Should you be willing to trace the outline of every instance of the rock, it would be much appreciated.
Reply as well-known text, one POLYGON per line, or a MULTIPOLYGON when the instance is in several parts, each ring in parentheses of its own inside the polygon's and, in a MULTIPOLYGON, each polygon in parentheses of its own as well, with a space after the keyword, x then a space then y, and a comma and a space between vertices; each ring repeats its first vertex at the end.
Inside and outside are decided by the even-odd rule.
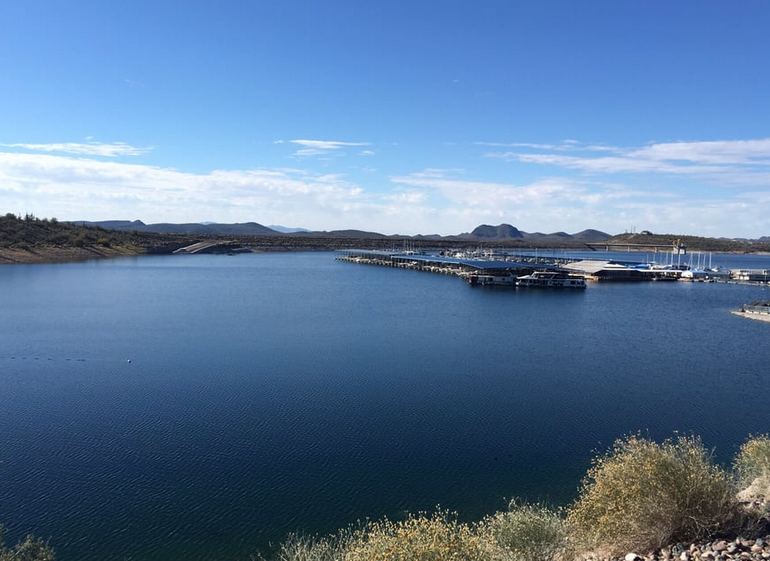
POLYGON ((686 551, 683 551, 679 557, 680 561, 689 561, 691 558, 691 554, 689 551, 685 550, 686 551))
POLYGON ((628 553, 624 558, 625 561, 645 561, 640 556, 635 553, 628 553))
POLYGON ((717 542, 712 545, 712 550, 716 552, 720 552, 725 550, 728 549, 728 545, 726 541, 722 540, 717 542))

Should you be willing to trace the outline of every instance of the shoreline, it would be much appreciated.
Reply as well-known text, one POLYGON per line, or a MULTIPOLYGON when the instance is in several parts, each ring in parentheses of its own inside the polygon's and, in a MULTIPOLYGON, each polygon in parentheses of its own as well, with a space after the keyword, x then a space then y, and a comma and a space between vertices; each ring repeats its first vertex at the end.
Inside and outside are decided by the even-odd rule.
POLYGON ((764 314, 752 313, 744 312, 739 310, 735 310, 730 312, 737 316, 749 319, 770 323, 770 314, 764 314))
MULTIPOLYGON (((33 246, 29 248, 7 247, 0 247, 0 265, 27 264, 48 264, 77 262, 118 257, 150 255, 170 255, 180 248, 204 241, 215 241, 205 237, 180 240, 164 240, 158 245, 103 245, 67 246, 33 246)), ((260 253, 265 252, 329 251, 354 248, 369 249, 391 249, 402 240, 361 238, 326 238, 275 236, 260 238, 236 238, 222 239, 221 243, 233 247, 237 246, 244 252, 260 253)), ((576 251, 596 252, 581 246, 552 247, 548 246, 527 246, 519 244, 493 243, 486 242, 485 246, 489 249, 511 250, 576 251)), ((425 247, 445 249, 460 249, 479 245, 475 242, 462 241, 424 241, 425 247)), ((750 255, 765 256, 770 254, 765 251, 730 251, 718 250, 712 252, 725 255, 750 255)), ((650 253, 639 249, 631 248, 628 253, 650 253)), ((209 253, 226 253, 214 250, 209 253)))
POLYGON ((106 259, 118 257, 146 255, 149 253, 141 248, 94 246, 87 246, 83 247, 40 247, 32 249, 24 249, 0 247, 0 265, 44 264, 71 263, 99 259, 106 259))

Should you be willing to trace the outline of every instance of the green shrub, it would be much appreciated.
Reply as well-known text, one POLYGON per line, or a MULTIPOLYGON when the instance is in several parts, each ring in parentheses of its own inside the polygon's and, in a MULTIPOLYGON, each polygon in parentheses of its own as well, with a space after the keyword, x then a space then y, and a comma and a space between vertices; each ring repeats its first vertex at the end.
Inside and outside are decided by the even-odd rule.
POLYGON ((83 232, 78 232, 72 236, 71 241, 72 245, 76 247, 83 247, 87 242, 87 235, 83 232))
POLYGON ((514 501, 510 503, 508 511, 495 514, 486 519, 484 527, 495 547, 494 558, 501 561, 550 561, 555 559, 567 550, 567 535, 564 521, 558 512, 541 505, 523 504, 514 501))
POLYGON ((711 455, 697 437, 682 437, 659 444, 636 436, 617 441, 610 452, 596 459, 585 479, 579 497, 570 510, 567 519, 576 542, 579 546, 608 554, 619 554, 630 551, 645 552, 679 541, 683 542, 701 538, 730 522, 735 512, 735 488, 731 476, 712 462, 711 455))

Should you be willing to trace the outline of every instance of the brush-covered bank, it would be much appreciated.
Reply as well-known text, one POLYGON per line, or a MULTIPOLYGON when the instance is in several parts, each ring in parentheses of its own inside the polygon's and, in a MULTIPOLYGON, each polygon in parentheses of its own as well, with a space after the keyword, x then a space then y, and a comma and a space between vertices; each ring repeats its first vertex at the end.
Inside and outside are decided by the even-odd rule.
MULTIPOLYGON (((451 512, 418 513, 399 520, 382 519, 364 522, 324 538, 293 535, 269 553, 254 556, 253 561, 561 561, 588 560, 659 561, 733 560, 764 561, 770 558, 770 436, 750 437, 742 446, 730 468, 721 467, 697 437, 678 437, 659 443, 636 435, 618 440, 611 449, 595 458, 581 485, 577 499, 565 509, 513 501, 506 511, 498 512, 474 523, 462 522, 451 512)), ((29 535, 13 547, 0 545, 0 561, 52 561, 55 553, 49 544, 29 535)))
POLYGON ((23 217, 12 214, 0 215, 0 263, 44 263, 78 261, 101 258, 157 253, 169 253, 183 245, 189 239, 179 236, 168 236, 131 232, 121 232, 80 226, 51 219, 41 219, 29 214, 23 217))

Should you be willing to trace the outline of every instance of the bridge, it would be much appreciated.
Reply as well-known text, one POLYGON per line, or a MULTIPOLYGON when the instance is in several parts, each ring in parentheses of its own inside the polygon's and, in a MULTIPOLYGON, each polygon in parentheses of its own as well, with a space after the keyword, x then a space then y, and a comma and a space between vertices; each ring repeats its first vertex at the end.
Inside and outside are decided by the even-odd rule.
POLYGON ((245 252, 250 250, 248 248, 244 248, 239 242, 232 241, 210 240, 195 243, 178 249, 173 252, 175 254, 189 254, 212 253, 245 252))

